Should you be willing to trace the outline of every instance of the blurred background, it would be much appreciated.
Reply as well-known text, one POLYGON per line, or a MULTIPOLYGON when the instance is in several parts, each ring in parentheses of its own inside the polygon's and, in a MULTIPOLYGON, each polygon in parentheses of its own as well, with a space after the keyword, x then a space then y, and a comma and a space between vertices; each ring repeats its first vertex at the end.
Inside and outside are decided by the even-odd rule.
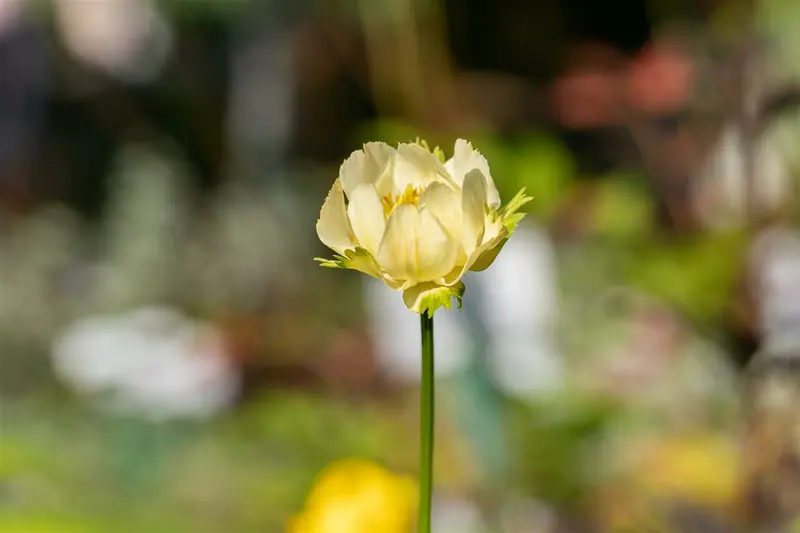
POLYGON ((487 157, 504 200, 524 186, 534 198, 525 221, 491 269, 468 279, 463 310, 437 312, 436 337, 438 386, 434 523, 437 533, 526 533, 800 531, 800 240, 795 193, 800 169, 800 5, 790 0, 494 0, 0 0, 0 531, 13 533, 412 533, 417 459, 419 351, 417 318, 406 310, 399 295, 354 273, 319 269, 312 257, 329 255, 314 234, 318 211, 343 159, 367 140, 398 142, 421 137, 451 153, 454 139, 466 137, 487 157))

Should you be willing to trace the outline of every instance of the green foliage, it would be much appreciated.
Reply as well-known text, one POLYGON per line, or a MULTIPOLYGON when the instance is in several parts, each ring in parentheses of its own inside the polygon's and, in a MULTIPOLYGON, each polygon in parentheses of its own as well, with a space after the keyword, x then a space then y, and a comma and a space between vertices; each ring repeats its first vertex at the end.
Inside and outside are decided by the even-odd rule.
POLYGON ((377 460, 390 465, 400 462, 394 454, 414 447, 413 437, 399 429, 389 410, 379 405, 355 405, 326 396, 284 393, 261 397, 227 419, 204 425, 147 425, 128 420, 107 421, 78 409, 58 407, 48 402, 32 406, 3 405, 3 453, 0 465, 0 483, 13 494, 0 511, 0 531, 34 533, 139 533, 146 530, 195 533, 209 531, 279 531, 290 512, 299 509, 312 480, 327 463, 343 457, 359 457, 377 460), (139 475, 134 479, 117 469, 135 458, 139 475))
POLYGON ((645 178, 641 176, 629 176, 622 174, 608 176, 600 185, 595 200, 593 218, 593 229, 596 235, 601 237, 628 241, 650 237, 655 229, 654 206, 653 200, 644 186, 645 178))
POLYGON ((20 513, 0 512, 0 531, 27 533, 122 533, 122 530, 117 528, 109 529, 107 524, 100 525, 96 523, 67 516, 44 516, 32 513, 20 513))
POLYGON ((597 481, 600 470, 599 447, 606 428, 620 413, 613 404, 578 395, 573 392, 543 399, 529 405, 515 404, 510 412, 509 427, 511 431, 511 449, 515 451, 514 468, 517 477, 516 482, 529 492, 564 509, 572 509, 584 503, 584 497, 597 481))
POLYGON ((631 249, 627 258, 626 275, 631 284, 667 301, 695 322, 708 325, 720 319, 730 303, 733 292, 741 273, 742 265, 741 259, 746 250, 747 242, 743 234, 730 234, 710 235, 674 242, 643 243, 631 249))

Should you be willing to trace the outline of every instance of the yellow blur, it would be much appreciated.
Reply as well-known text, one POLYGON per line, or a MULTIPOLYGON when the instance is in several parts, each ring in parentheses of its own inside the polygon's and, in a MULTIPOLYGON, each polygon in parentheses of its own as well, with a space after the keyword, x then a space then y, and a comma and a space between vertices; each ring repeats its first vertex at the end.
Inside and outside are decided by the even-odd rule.
POLYGON ((305 509, 290 522, 287 533, 391 533, 407 533, 411 532, 416 505, 417 491, 415 482, 411 477, 397 475, 372 462, 358 459, 346 459, 331 464, 319 476, 307 499, 305 509))

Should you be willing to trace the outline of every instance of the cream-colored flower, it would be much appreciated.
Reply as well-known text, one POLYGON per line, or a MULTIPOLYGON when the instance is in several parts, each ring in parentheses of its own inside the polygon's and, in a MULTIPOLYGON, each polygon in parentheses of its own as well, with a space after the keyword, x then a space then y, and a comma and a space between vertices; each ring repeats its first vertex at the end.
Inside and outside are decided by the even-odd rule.
POLYGON ((403 291, 404 302, 411 311, 431 314, 441 306, 451 307, 451 297, 461 298, 464 288, 461 278, 469 270, 482 271, 490 265, 523 216, 518 209, 530 200, 522 191, 503 208, 486 159, 465 140, 457 140, 453 157, 446 161, 438 147, 431 152, 424 142, 398 145, 396 149, 384 143, 374 142, 353 153, 341 166, 339 175, 325 201, 316 227, 320 240, 337 254, 333 260, 317 259, 326 267, 354 269, 383 280, 391 289, 403 291))

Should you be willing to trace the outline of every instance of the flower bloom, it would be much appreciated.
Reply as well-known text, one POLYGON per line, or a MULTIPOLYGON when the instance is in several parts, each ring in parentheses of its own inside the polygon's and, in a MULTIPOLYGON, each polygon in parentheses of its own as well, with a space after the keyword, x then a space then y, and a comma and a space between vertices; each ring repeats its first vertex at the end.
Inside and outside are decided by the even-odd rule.
POLYGON ((304 511, 289 522, 289 533, 405 533, 411 530, 415 507, 417 490, 415 481, 408 477, 396 475, 369 461, 358 459, 343 459, 328 466, 318 478, 308 497, 304 511))
POLYGON ((490 266, 505 242, 524 215, 517 210, 531 199, 521 191, 503 208, 485 158, 466 141, 457 140, 453 157, 446 161, 438 147, 431 152, 424 142, 400 144, 395 148, 380 142, 368 143, 350 155, 341 166, 338 177, 324 202, 316 228, 320 240, 337 254, 332 260, 320 259, 322 266, 357 270, 382 280, 392 289, 402 291, 405 304, 413 312, 431 314, 440 307, 451 307, 451 296, 460 299, 465 289, 461 279, 468 270, 481 271, 490 266))
POLYGON ((93 398, 102 408, 155 420, 210 418, 231 406, 239 393, 241 376, 226 354, 225 344, 220 333, 210 324, 194 321, 173 309, 154 307, 138 309, 122 315, 89 317, 72 324, 60 334, 53 347, 52 360, 57 375, 76 390, 93 398))

